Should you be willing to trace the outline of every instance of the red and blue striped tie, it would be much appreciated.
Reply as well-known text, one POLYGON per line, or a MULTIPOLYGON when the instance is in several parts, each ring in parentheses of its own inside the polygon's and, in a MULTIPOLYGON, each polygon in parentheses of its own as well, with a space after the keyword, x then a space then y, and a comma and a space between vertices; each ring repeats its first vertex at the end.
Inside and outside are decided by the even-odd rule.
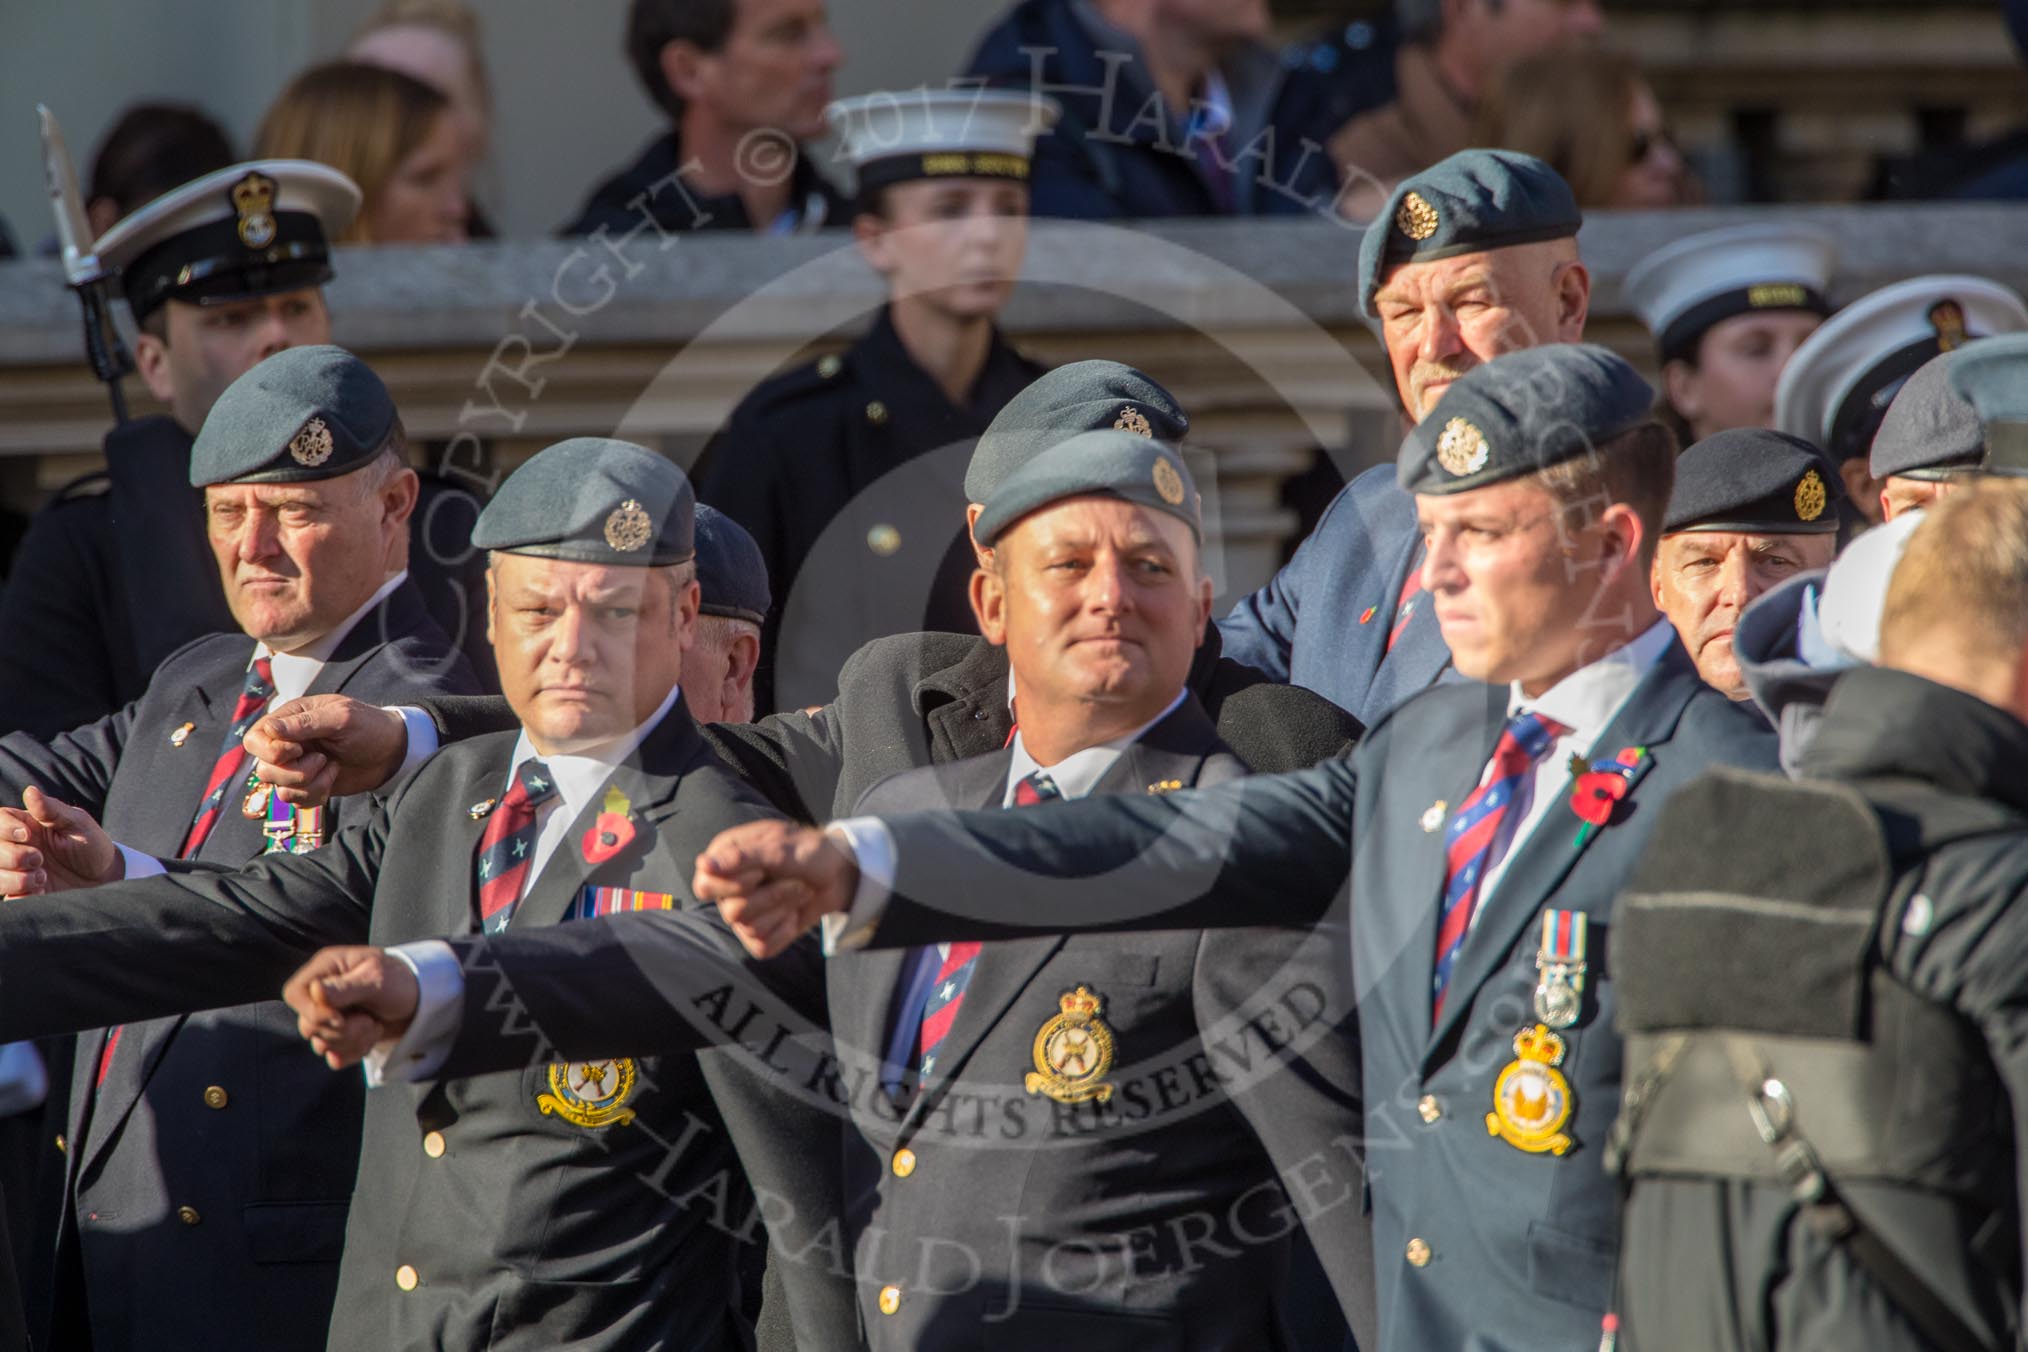
POLYGON ((251 665, 235 706, 219 757, 207 782, 206 791, 193 818, 192 825, 178 857, 188 859, 200 849, 215 826, 228 795, 248 757, 242 742, 253 723, 264 710, 274 693, 271 663, 269 657, 259 657, 251 665))
POLYGON ((1426 555, 1426 548, 1418 543, 1410 561, 1410 566, 1401 591, 1383 652, 1390 652, 1404 632, 1413 614, 1416 600, 1422 591, 1421 574, 1426 555))
MULTIPOLYGON (((976 941, 950 942, 926 997, 918 1027, 918 1068, 923 1082, 932 1074, 938 1051, 954 1022, 983 945, 976 941)), ((1015 807, 1027 807, 1061 798, 1061 792, 1047 773, 1039 770, 1015 783, 1013 799, 1015 807)))
POLYGON ((505 930, 530 868, 538 833, 537 822, 539 806, 557 793, 553 777, 543 762, 532 758, 520 766, 509 789, 493 813, 477 847, 475 860, 482 932, 490 935, 505 930))
POLYGON ((1518 786, 1567 728, 1536 713, 1525 713, 1509 718, 1494 751, 1486 779, 1454 814, 1446 833, 1446 872, 1433 978, 1432 1025, 1440 1021, 1449 979, 1463 945, 1480 897, 1491 850, 1518 786))

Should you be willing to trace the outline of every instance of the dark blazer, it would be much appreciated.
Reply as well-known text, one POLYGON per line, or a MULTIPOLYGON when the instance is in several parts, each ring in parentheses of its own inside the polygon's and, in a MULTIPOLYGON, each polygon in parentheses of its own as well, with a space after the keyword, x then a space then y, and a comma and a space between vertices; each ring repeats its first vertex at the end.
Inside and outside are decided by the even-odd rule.
POLYGON ((202 492, 187 483, 192 436, 168 417, 150 417, 116 427, 105 438, 106 470, 71 483, 36 515, 15 557, 0 599, 0 630, 20 638, 0 647, 0 733, 21 730, 44 739, 91 722, 141 696, 158 664, 182 646, 209 633, 237 633, 204 537, 202 492))
POLYGON ((1221 67, 1234 107, 1235 126, 1222 152, 1233 182, 1222 199, 1202 167, 1214 153, 1188 132, 1187 117, 1160 101, 1143 59, 1130 40, 1099 39, 1085 22, 1075 0, 1021 0, 982 39, 965 72, 994 86, 1033 89, 1058 101, 1063 113, 1055 128, 1037 142, 1031 181, 1033 214, 1094 220, 1229 215, 1294 215, 1331 208, 1336 171, 1318 141, 1314 91, 1267 48, 1248 46, 1228 54, 1221 67))
MULTIPOLYGON (((1358 1326, 1370 1323, 1370 1253, 1357 1212, 1359 1115, 1341 937, 1326 931, 1235 930, 1033 937, 985 948, 927 1091, 896 1101, 879 1067, 897 1018, 906 954, 890 950, 840 956, 824 967, 834 1048, 828 1067, 792 1077, 825 1089, 854 1126, 843 1155, 848 1248, 855 1256, 862 1322, 873 1348, 1266 1349, 1293 1346, 1279 1320, 1290 1230, 1301 1215, 1358 1326), (1113 1045, 1107 1101, 1067 1101, 1032 1088, 1037 1039, 1080 986, 1103 1002, 1098 1016, 1113 1045), (1277 1175, 1302 1191, 1291 1208, 1277 1175)), ((515 1063, 539 1037, 571 1056, 705 1042, 714 1032, 692 1012, 728 978, 723 933, 705 917, 659 915, 455 944, 468 973, 462 1033, 448 1070, 515 1063), (483 1012, 509 1000, 529 1018, 505 1024, 483 1012)), ((1187 702, 1120 757, 1093 792, 1139 798, 1245 774, 1194 701, 1187 702)), ((866 796, 866 808, 1000 805, 1011 750, 890 777, 866 796)), ((802 971, 749 963, 745 985, 783 988, 802 971)), ((777 1045, 763 1022, 739 1035, 749 1047, 777 1045)))
POLYGON ((1219 624, 1228 656, 1269 676, 1317 691, 1370 726, 1407 698, 1434 683, 1448 668, 1449 656, 1426 591, 1418 595, 1407 626, 1391 651, 1387 646, 1404 583, 1420 561, 1420 537, 1413 497, 1397 487, 1393 464, 1368 469, 1340 492, 1293 558, 1261 589, 1240 601, 1219 624))
MULTIPOLYGON (((643 1060, 632 1067, 635 1087, 620 1101, 632 1120, 582 1126, 542 1097, 558 1098, 552 1056, 543 1055, 508 1073, 385 1088, 370 1094, 330 1345, 333 1349, 741 1348, 733 1236, 752 1223, 721 1114, 769 1114, 808 1151, 835 1149, 835 1119, 779 1101, 747 1072, 691 1056, 643 1060), (412 1269, 412 1291, 397 1285, 402 1269, 412 1269)), ((330 943, 392 944, 473 930, 477 914, 471 862, 485 823, 469 809, 501 795, 515 740, 505 733, 446 749, 397 786, 381 808, 314 854, 264 856, 237 873, 179 872, 70 895, 22 900, 0 909, 0 1031, 7 1038, 251 1000, 273 992, 309 952, 330 943)), ((577 845, 602 805, 591 803, 514 913, 510 932, 557 924, 584 886, 623 886, 689 901, 693 856, 720 830, 769 811, 714 760, 683 709, 675 708, 609 782, 628 796, 640 841, 603 865, 587 865, 577 845)), ((788 1149, 742 1159, 756 1188, 780 1196, 825 1198, 821 1185, 788 1149)), ((824 1346, 836 1316, 800 1320, 799 1346, 824 1346)), ((836 1305, 851 1319, 849 1290, 836 1305)))
POLYGON ((1672 645, 1593 745, 1591 758, 1611 758, 1622 746, 1646 747, 1629 793, 1606 826, 1577 843, 1580 819, 1560 801, 1510 857, 1504 877, 1485 899, 1452 978, 1442 1023, 1431 1029, 1431 974, 1444 866, 1443 825, 1481 778, 1506 716, 1507 691, 1476 683, 1450 682, 1413 699, 1371 732, 1350 760, 1200 792, 1039 807, 1008 814, 914 814, 887 819, 899 849, 896 891, 874 940, 881 945, 1012 937, 1057 930, 1306 922, 1322 913, 1349 873, 1352 887, 1351 968, 1356 975, 1382 1346, 1387 1349, 1591 1347, 1610 1298, 1618 1200, 1599 1158, 1619 1098, 1621 1047, 1611 1025, 1610 906, 1654 824, 1652 806, 1713 763, 1772 769, 1775 740, 1763 720, 1703 685, 1681 646, 1672 645), (1497 1074, 1516 1057, 1511 1040, 1532 1012, 1537 920, 1546 908, 1583 910, 1591 923, 1592 972, 1579 1022, 1563 1034, 1575 1112, 1566 1155, 1524 1153, 1485 1127, 1497 1074))
MULTIPOLYGON (((105 1084, 93 1088, 105 1031, 83 1035, 68 1088, 68 1111, 52 1130, 64 1138, 65 1155, 51 1162, 63 1180, 54 1241, 67 1254, 55 1281, 38 1281, 29 1305, 39 1327, 52 1318, 60 1342, 88 1300, 95 1342, 125 1348, 320 1348, 332 1301, 358 1147, 362 1088, 356 1077, 333 1077, 304 1055, 288 1008, 271 999, 235 1009, 139 1022, 126 1028, 105 1084), (63 1278, 76 1269, 84 1290, 63 1278)), ((92 812, 121 843, 160 857, 177 857, 218 755, 255 645, 243 633, 198 639, 167 658, 138 702, 43 744, 23 732, 0 739, 0 794, 13 803, 30 784, 92 812)), ((397 703, 430 692, 471 693, 477 685, 450 641, 429 618, 413 585, 404 584, 350 630, 307 693, 343 693, 374 703, 397 703)), ((244 863, 266 848, 260 822, 243 815, 237 786, 196 859, 228 867, 244 863)), ((337 800, 325 810, 330 832, 365 811, 364 801, 337 800)))
MULTIPOLYGON (((919 765, 985 755, 1006 745, 1012 730, 1006 652, 976 635, 926 632, 890 636, 865 645, 840 671, 838 697, 813 714, 781 713, 752 724, 712 724, 703 733, 719 755, 783 812, 810 822, 848 814, 866 790, 886 776, 919 765)), ((1216 721, 1217 735, 1259 774, 1301 768, 1348 752, 1363 730, 1357 720, 1315 692, 1266 680, 1254 669, 1220 658, 1218 630, 1209 627, 1187 678, 1190 689, 1216 721)), ((418 700, 447 742, 511 726, 513 712, 498 698, 432 697, 418 700)))
POLYGON ((883 635, 924 630, 976 631, 968 590, 975 559, 963 532, 937 524, 961 522, 967 499, 963 482, 974 444, 1005 403, 1047 369, 1023 356, 996 333, 969 402, 959 407, 908 353, 883 306, 869 331, 845 350, 764 381, 742 401, 706 455, 699 496, 743 525, 760 545, 775 603, 763 627, 762 660, 755 687, 757 710, 798 709, 832 699, 840 666, 860 646, 883 635))

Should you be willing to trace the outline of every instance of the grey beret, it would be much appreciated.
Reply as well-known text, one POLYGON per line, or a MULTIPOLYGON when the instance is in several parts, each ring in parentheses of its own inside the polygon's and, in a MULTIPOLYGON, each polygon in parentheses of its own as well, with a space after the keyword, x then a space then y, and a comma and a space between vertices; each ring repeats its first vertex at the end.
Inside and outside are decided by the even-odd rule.
POLYGON ((1169 392, 1141 371, 1112 360, 1084 360, 1051 369, 1011 398, 980 437, 969 463, 964 485, 968 503, 985 503, 1001 481, 1038 453, 1077 433, 1105 429, 1127 430, 1171 445, 1180 442, 1189 429, 1189 418, 1169 392))
POLYGON ((2028 334, 2009 334, 1971 344, 1949 370, 1953 389, 1973 405, 1982 424, 1986 449, 1979 467, 1984 472, 2011 477, 2028 477, 2028 334))
POLYGON ((695 508, 695 552, 701 596, 700 613, 763 623, 772 602, 766 563, 756 540, 736 521, 708 504, 698 503, 695 508))
POLYGON ((396 422, 396 406, 384 383, 359 357, 333 345, 288 348, 267 358, 239 377, 220 395, 195 438, 189 472, 192 486, 301 482, 333 478, 360 468, 378 453, 396 422))
POLYGON ((1362 312, 1376 318, 1374 298, 1388 269, 1399 264, 1429 261, 1510 246, 1575 236, 1583 220, 1569 184, 1548 163, 1529 155, 1506 150, 1466 149, 1402 181, 1363 235, 1359 258, 1359 298, 1362 312))
POLYGON ((1011 474, 997 487, 975 523, 974 537, 987 546, 1023 517, 1063 499, 1094 494, 1110 496, 1165 512, 1185 521, 1201 541, 1201 499, 1182 457, 1169 447, 1133 432, 1110 429, 1078 434, 1042 452, 1011 474))
POLYGON ((1984 434, 1975 407, 1952 387, 1950 373, 1959 358, 1976 349, 1981 339, 1932 358, 1909 376, 1889 405, 1871 445, 1868 469, 1873 478, 1896 476, 1933 480, 1976 468, 1984 450, 1984 434))
POLYGON ((1410 493, 1439 495, 1460 492, 1522 476, 1578 456, 1650 419, 1655 393, 1628 362, 1604 347, 1586 344, 1555 344, 1506 354, 1473 368, 1450 385, 1435 408, 1406 438, 1398 462, 1398 483, 1410 493))
POLYGON ((1663 523, 1663 534, 1685 531, 1733 531, 1757 534, 1825 534, 1837 531, 1841 520, 1835 508, 1844 495, 1841 481, 1819 449, 1803 439, 1767 428, 1743 428, 1719 432, 1691 446, 1677 458, 1674 484, 1663 523))
POLYGON ((632 443, 606 438, 581 437, 558 442, 537 453, 503 482, 478 519, 471 538, 477 548, 599 565, 658 566, 680 563, 694 556, 694 493, 683 471, 671 461, 632 443))

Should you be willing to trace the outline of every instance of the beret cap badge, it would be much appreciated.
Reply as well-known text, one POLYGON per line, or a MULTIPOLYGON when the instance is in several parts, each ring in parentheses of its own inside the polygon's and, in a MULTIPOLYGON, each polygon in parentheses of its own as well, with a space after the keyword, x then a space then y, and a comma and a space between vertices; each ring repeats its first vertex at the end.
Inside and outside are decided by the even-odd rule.
POLYGON ((1828 502, 1826 486, 1816 470, 1812 469, 1806 472, 1796 486, 1794 497, 1794 506, 1798 519, 1804 522, 1815 521, 1823 514, 1828 502))
POLYGON ((265 248, 276 239, 277 225, 272 209, 278 186, 273 178, 256 171, 247 174, 232 185, 228 192, 237 218, 236 232, 243 244, 252 249, 265 248))
POLYGON ((1464 417, 1454 417, 1445 426, 1438 440, 1436 454, 1439 465, 1454 476, 1463 476, 1481 470, 1489 460, 1490 448, 1483 432, 1464 417))
POLYGON ((287 444, 290 456, 297 464, 309 468, 317 467, 329 460, 334 451, 334 440, 329 428, 322 417, 312 416, 287 444))
POLYGON ((1128 431, 1140 436, 1152 438, 1153 432, 1150 420, 1139 410, 1130 404, 1123 407, 1112 426, 1116 430, 1128 431))
POLYGON ((641 549, 648 543, 653 533, 653 524, 647 512, 637 500, 629 498, 618 505, 607 517, 603 531, 606 542, 616 551, 628 553, 641 549))
POLYGON ((1155 488, 1163 501, 1173 506, 1180 506, 1184 501, 1186 490, 1181 477, 1174 466, 1166 459, 1158 459, 1153 466, 1152 477, 1155 488))
POLYGON ((1440 226, 1440 218, 1436 208, 1417 192, 1410 190, 1402 200, 1396 212, 1395 223, 1398 230, 1411 240, 1419 243, 1432 237, 1440 226))

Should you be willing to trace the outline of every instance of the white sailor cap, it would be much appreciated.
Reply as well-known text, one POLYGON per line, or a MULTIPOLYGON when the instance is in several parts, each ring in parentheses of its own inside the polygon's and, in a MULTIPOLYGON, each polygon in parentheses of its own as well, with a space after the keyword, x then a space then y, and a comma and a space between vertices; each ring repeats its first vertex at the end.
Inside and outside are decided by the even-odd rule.
POLYGON ((1624 284, 1625 299, 1654 335, 1662 361, 1694 358, 1697 342, 1714 324, 1741 314, 1772 310, 1802 310, 1822 316, 1832 312, 1825 293, 1836 262, 1836 241, 1826 232, 1801 224, 1763 223, 1722 228, 1679 239, 1644 257, 1628 274, 1624 284))
POLYGON ((198 304, 217 304, 319 285, 330 279, 329 244, 348 230, 360 206, 361 192, 347 176, 324 164, 301 160, 268 160, 237 164, 203 176, 150 201, 113 225, 95 244, 94 253, 117 278, 138 322, 170 298, 198 304))
POLYGON ((1860 298, 1831 318, 1797 349, 1783 370, 1776 392, 1776 424, 1779 430, 1817 442, 1835 463, 1867 454, 1887 409, 1907 378, 1931 359, 1976 338, 2028 329, 2028 306, 2010 287, 1972 275, 1927 275, 1895 283, 1860 298))
POLYGON ((1024 91, 980 88, 938 90, 925 87, 906 91, 873 93, 832 103, 826 110, 826 119, 856 170, 861 193, 902 181, 944 177, 985 177, 1027 182, 1035 139, 1053 126, 1062 112, 1055 100, 1024 91))

